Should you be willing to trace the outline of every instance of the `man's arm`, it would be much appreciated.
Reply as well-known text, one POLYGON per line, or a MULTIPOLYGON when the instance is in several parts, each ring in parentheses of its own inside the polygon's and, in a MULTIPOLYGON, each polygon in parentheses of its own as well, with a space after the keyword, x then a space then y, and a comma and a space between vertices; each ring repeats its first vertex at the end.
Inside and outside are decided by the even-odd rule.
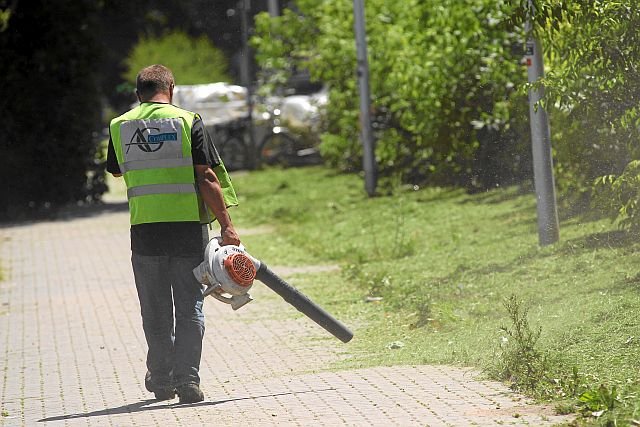
POLYGON ((220 225, 221 229, 221 235, 223 240, 222 245, 236 245, 240 244, 240 239, 233 226, 224 201, 220 183, 214 171, 207 165, 194 165, 199 190, 202 197, 207 206, 212 210, 220 225))

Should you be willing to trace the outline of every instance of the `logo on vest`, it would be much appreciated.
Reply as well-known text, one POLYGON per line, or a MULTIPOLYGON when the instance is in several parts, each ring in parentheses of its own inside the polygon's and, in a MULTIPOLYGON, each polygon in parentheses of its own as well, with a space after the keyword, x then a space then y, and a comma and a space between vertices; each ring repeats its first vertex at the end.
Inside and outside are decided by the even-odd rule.
POLYGON ((125 144, 127 148, 127 154, 132 146, 137 146, 141 151, 149 153, 159 151, 165 142, 177 141, 177 133, 175 132, 152 134, 151 131, 159 131, 159 128, 151 128, 136 129, 129 142, 125 144))

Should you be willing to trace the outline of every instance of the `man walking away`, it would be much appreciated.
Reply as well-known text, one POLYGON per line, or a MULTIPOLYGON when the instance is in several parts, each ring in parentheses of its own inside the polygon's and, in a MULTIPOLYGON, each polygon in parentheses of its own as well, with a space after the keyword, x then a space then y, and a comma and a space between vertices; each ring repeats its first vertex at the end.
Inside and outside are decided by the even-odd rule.
POLYGON ((203 261, 203 245, 208 239, 206 224, 216 218, 219 223, 224 244, 238 245, 240 241, 226 208, 237 204, 235 193, 223 164, 198 114, 171 105, 175 83, 171 70, 161 65, 152 65, 141 70, 137 76, 136 92, 140 105, 111 121, 107 165, 107 170, 117 177, 123 176, 126 183, 130 215, 132 264, 141 311, 143 328, 148 346, 145 386, 159 400, 173 399, 177 391, 180 403, 200 402, 205 398, 200 388, 199 369, 204 331, 203 298, 201 285, 197 281, 191 271, 203 261))

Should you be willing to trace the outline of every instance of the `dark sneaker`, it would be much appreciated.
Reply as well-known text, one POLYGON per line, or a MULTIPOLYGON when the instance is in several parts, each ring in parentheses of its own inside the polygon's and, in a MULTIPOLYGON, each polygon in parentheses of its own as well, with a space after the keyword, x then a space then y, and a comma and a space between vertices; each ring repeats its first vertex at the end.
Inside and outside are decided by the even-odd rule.
POLYGON ((175 396, 175 388, 167 385, 159 385, 154 383, 149 372, 147 372, 145 376, 145 387, 148 391, 152 392, 157 400, 172 400, 175 396))
POLYGON ((159 389, 155 390, 154 393, 156 399, 160 401, 174 399, 175 397, 176 392, 174 388, 168 387, 170 388, 159 389))
POLYGON ((186 384, 178 387, 177 392, 179 399, 179 403, 183 404, 194 403, 200 402, 204 400, 204 394, 200 389, 198 384, 186 384))

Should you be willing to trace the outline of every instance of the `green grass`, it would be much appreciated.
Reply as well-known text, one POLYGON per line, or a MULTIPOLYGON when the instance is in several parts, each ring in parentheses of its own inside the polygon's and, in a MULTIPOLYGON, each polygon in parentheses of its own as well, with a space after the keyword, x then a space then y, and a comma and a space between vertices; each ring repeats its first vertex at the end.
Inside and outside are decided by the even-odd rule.
MULTIPOLYGON (((267 170, 234 177, 241 204, 231 212, 237 227, 274 226, 272 234, 247 236, 243 241, 251 252, 271 265, 339 264, 342 272, 298 276, 294 284, 342 320, 355 327, 356 339, 347 346, 350 355, 339 368, 400 364, 437 363, 476 366, 494 377, 505 375, 504 364, 519 362, 513 359, 513 340, 505 341, 513 324, 504 303, 512 295, 528 310, 527 319, 532 330, 542 330, 535 348, 545 363, 538 387, 527 392, 541 398, 574 399, 584 391, 616 386, 621 397, 620 402, 599 419, 640 417, 639 381, 640 355, 640 246, 635 236, 617 230, 608 220, 586 221, 575 218, 561 222, 561 242, 541 249, 538 244, 534 195, 520 193, 515 187, 474 195, 447 188, 398 188, 392 197, 367 198, 358 176, 337 174, 321 167, 285 170, 267 170), (379 297, 382 301, 366 302, 366 297, 379 297)), ((517 387, 523 382, 506 376, 517 387)))

